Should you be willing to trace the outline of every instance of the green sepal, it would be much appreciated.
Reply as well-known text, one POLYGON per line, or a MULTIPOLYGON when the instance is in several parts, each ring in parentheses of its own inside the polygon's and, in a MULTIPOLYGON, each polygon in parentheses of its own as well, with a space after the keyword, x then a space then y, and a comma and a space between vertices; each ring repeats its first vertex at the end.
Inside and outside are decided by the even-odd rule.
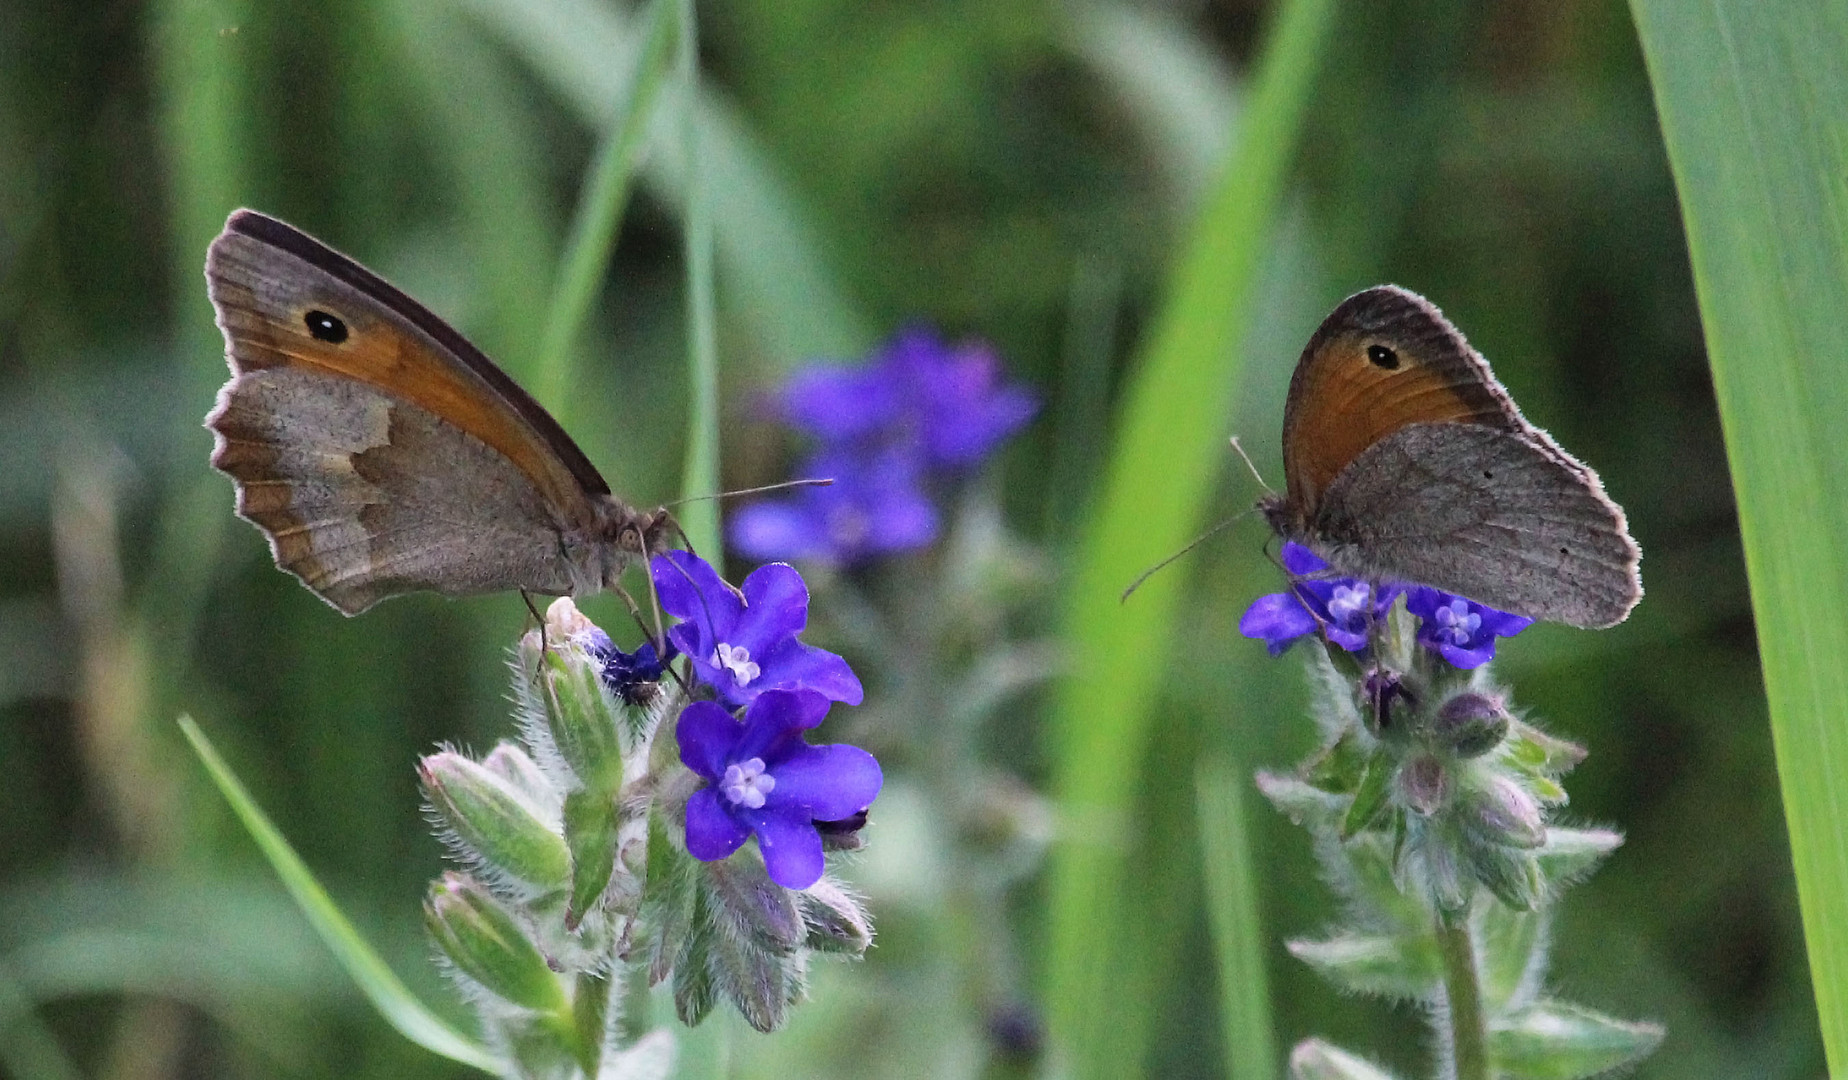
POLYGON ((1549 827, 1545 844, 1535 853, 1544 877, 1556 886, 1567 885, 1582 879, 1594 870, 1600 862, 1623 843, 1623 835, 1615 830, 1603 829, 1577 829, 1549 827))
POLYGON ((564 888, 571 877, 571 857, 564 841, 545 822, 527 794, 506 777, 455 752, 445 751, 425 757, 418 766, 427 802, 452 833, 451 843, 466 857, 546 893, 564 888))
POLYGON ((623 756, 618 725, 623 721, 595 663, 574 648, 564 655, 547 650, 540 679, 549 731, 560 755, 586 789, 612 796, 620 791, 623 778, 623 756))
POLYGON ((1289 952, 1346 991, 1403 1000, 1427 999, 1442 977, 1441 959, 1431 935, 1427 932, 1383 935, 1350 934, 1321 941, 1294 940, 1287 943, 1289 952))
POLYGON ((1362 834, 1341 849, 1346 858, 1346 874, 1331 874, 1335 885, 1363 909, 1383 919, 1386 924, 1404 931, 1417 932, 1429 927, 1430 912, 1416 894, 1403 888, 1400 881, 1398 861, 1403 849, 1404 833, 1401 817, 1391 836, 1381 833, 1362 834))
POLYGON ((1517 911, 1533 911, 1545 895, 1545 885, 1538 868, 1537 862, 1531 852, 1494 844, 1469 843, 1463 853, 1471 874, 1504 904, 1517 911))
POLYGON ((1586 750, 1577 744, 1557 738, 1521 721, 1513 721, 1505 743, 1512 761, 1526 771, 1556 777, 1567 773, 1586 757, 1586 750))
POLYGON ((613 795, 582 787, 567 794, 564 805, 564 831, 572 860, 571 897, 565 920, 566 928, 574 930, 599 899, 609 884, 617 856, 618 809, 613 795))
POLYGON ((508 911, 481 884, 452 871, 432 885, 425 904, 425 924, 445 956, 461 971, 487 990, 514 1005, 555 1016, 564 1014, 570 1008, 560 983, 542 955, 508 911))
POLYGON ((782 1027, 788 1018, 789 1006, 799 999, 806 985, 804 955, 798 951, 780 953, 766 947, 760 939, 717 930, 709 933, 708 956, 714 982, 736 1006, 749 1024, 759 1032, 769 1033, 782 1027))
POLYGON ((1633 1063, 1652 1052, 1664 1037, 1664 1028, 1655 1024, 1621 1021, 1579 1006, 1543 999, 1491 1023, 1489 1038, 1491 1055, 1502 1075, 1520 1080, 1573 1080, 1589 1077, 1633 1063))
POLYGON ((697 883, 697 863, 671 843, 662 815, 657 810, 649 816, 645 882, 640 903, 641 921, 648 929, 645 958, 649 985, 658 985, 671 973, 685 946, 693 924, 697 883))
POLYGON ((1396 772, 1397 762, 1382 748, 1375 751, 1369 759, 1364 773, 1342 822, 1340 836, 1346 842, 1374 822, 1387 804, 1392 780, 1396 772))
POLYGON ((741 941, 745 940, 779 954, 787 954, 801 944, 807 933, 794 894, 771 880, 757 851, 743 848, 726 859, 701 864, 706 890, 721 932, 741 941))
POLYGON ((716 1001, 716 988, 712 970, 711 946, 716 936, 703 890, 695 886, 692 890, 688 929, 683 938, 681 947, 673 962, 673 992, 677 1017, 689 1027, 697 1026, 710 1012, 716 1001))
POLYGON ((1332 745, 1326 748, 1307 764, 1303 771, 1302 778, 1320 791, 1341 795, 1353 793, 1358 789, 1365 775, 1369 758, 1358 733, 1350 728, 1332 745))
POLYGON ((1289 1062, 1291 1080, 1396 1080, 1395 1075, 1370 1061, 1341 1049, 1319 1038, 1302 1040, 1291 1052, 1289 1062))
POLYGON ((572 1002, 574 1031, 576 1036, 576 1060, 586 1078, 598 1076, 605 1044, 605 1035, 608 1028, 613 981, 607 973, 581 972, 576 976, 572 1002))
POLYGON ((1261 793, 1294 824, 1314 828, 1330 825, 1339 819, 1348 801, 1346 797, 1323 792, 1298 776, 1259 770, 1256 776, 1256 785, 1261 793))

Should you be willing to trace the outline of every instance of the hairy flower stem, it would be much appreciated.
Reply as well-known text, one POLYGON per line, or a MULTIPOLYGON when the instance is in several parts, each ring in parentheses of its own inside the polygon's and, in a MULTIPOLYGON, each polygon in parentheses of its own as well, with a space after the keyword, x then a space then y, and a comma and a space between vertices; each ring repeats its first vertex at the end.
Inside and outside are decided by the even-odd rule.
POLYGON ((1487 1049, 1487 1033, 1475 954, 1466 912, 1446 917, 1441 911, 1436 918, 1436 934, 1444 970, 1444 983, 1453 1080, 1491 1080, 1487 1049))

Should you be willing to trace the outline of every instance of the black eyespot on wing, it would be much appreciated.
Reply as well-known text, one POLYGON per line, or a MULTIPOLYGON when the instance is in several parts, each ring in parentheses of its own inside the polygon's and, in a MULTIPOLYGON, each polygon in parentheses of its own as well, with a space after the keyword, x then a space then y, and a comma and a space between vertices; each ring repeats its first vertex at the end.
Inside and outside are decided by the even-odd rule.
POLYGON ((1493 474, 1491 470, 1484 470, 1482 475, 1485 480, 1493 480, 1493 474))
POLYGON ((1397 353, 1390 348, 1383 345, 1375 344, 1367 347, 1367 356, 1370 363, 1385 370, 1396 370, 1400 365, 1400 359, 1397 353))
POLYGON ((330 313, 317 309, 306 311, 304 322, 312 336, 321 341, 336 344, 344 342, 348 336, 348 328, 344 322, 330 313))

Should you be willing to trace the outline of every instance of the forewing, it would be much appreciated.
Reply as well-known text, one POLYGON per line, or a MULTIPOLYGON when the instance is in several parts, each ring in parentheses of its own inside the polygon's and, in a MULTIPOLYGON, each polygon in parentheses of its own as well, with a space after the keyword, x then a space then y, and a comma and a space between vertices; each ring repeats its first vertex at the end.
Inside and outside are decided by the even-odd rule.
POLYGON ((212 463, 237 481, 237 512, 266 533, 276 562, 341 611, 354 615, 386 597, 423 588, 461 596, 517 588, 560 594, 576 591, 561 527, 552 517, 547 498, 509 458, 424 410, 355 380, 305 367, 271 367, 240 374, 224 387, 206 424, 217 434, 212 463))
POLYGON ((1358 293, 1339 304, 1310 338, 1293 375, 1286 405, 1283 434, 1285 472, 1291 503, 1309 514, 1343 470, 1371 446, 1410 423, 1446 421, 1517 432, 1527 426, 1484 360, 1433 304, 1406 290, 1387 284, 1358 293), (1369 355, 1374 346, 1388 351, 1369 355))
POLYGON ((1324 493, 1310 529, 1313 544, 1338 571, 1368 578, 1427 584, 1512 613, 1584 627, 1609 626, 1624 619, 1640 597, 1639 550, 1628 533, 1622 510, 1605 495, 1595 474, 1544 438, 1469 424, 1419 423, 1399 430, 1366 449, 1324 493))

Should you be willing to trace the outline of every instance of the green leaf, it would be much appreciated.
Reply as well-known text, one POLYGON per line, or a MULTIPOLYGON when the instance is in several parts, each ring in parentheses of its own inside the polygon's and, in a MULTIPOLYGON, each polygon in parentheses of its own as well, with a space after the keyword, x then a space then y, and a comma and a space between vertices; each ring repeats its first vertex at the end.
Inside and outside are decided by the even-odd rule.
POLYGON ((311 924, 379 1014, 405 1038, 444 1057, 499 1075, 504 1064, 486 1048, 454 1030, 417 1000, 358 933, 235 776, 191 717, 181 716, 178 725, 214 781, 311 924))
MULTIPOLYGON (((1335 7, 1331 0, 1290 0, 1280 6, 1256 71, 1233 162, 1209 196, 1178 263, 1127 393, 1102 491, 1082 543, 1063 624, 1073 675, 1060 681, 1051 725, 1054 784, 1065 817, 1111 829, 1128 818, 1164 672, 1148 658, 1165 654, 1185 584, 1181 574, 1157 575, 1126 605, 1117 601, 1123 587, 1155 559, 1180 547, 1196 529, 1212 489, 1239 367, 1235 349, 1250 316, 1247 310, 1335 7)), ((1123 897, 1126 851, 1122 845, 1065 843, 1056 849, 1049 869, 1047 999, 1054 1034, 1068 1050, 1076 1077, 1128 1077, 1141 1057, 1144 1017, 1123 1015, 1124 1001, 1112 990, 1126 980, 1120 965, 1137 962, 1106 949, 1123 897)))
POLYGON ((1288 951, 1344 990, 1402 1000, 1420 1000, 1430 997, 1442 976, 1441 958, 1429 932, 1386 935, 1350 934, 1322 941, 1293 940, 1287 943, 1288 951))
POLYGON ((1620 1021, 1582 1007, 1555 1001, 1540 1001, 1490 1024, 1490 1053, 1500 1073, 1514 1080, 1578 1080, 1632 1063, 1651 1053, 1665 1036, 1661 1025, 1620 1021))
POLYGON ((1735 492, 1817 1010, 1832 1073, 1848 1072, 1848 769, 1848 587, 1848 457, 1841 449, 1848 423, 1848 336, 1842 329, 1848 294, 1848 149, 1842 122, 1848 114, 1848 5, 1802 0, 1633 0, 1632 5, 1679 197, 1735 492))
POLYGON ((1555 894, 1564 886, 1575 882, 1590 874, 1602 860, 1623 843, 1622 833, 1607 829, 1575 829, 1548 826, 1545 845, 1535 852, 1541 871, 1555 894))
POLYGON ((1505 1009, 1523 993, 1531 994, 1530 972, 1536 980, 1544 964, 1548 910, 1518 911, 1503 903, 1479 903, 1472 909, 1473 939, 1476 946, 1482 999, 1490 1016, 1505 1009))

